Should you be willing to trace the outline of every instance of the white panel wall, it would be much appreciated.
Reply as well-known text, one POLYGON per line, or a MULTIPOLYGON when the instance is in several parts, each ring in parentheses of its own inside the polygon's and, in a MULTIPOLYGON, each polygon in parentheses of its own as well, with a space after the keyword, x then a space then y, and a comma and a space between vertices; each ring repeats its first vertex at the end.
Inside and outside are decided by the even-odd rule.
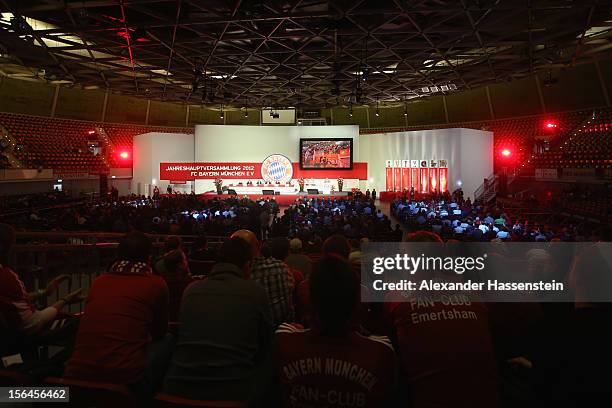
POLYGON ((469 197, 473 200, 476 189, 483 183, 484 179, 490 176, 494 170, 493 164, 494 148, 493 132, 461 128, 460 156, 460 171, 458 177, 454 179, 455 183, 459 178, 462 182, 462 186, 465 198, 469 197))
MULTIPOLYGON (((272 154, 283 154, 295 163, 299 163, 299 138, 353 138, 353 161, 359 161, 359 144, 357 140, 359 136, 359 127, 354 125, 342 126, 256 126, 249 127, 237 125, 197 125, 195 132, 195 162, 247 162, 260 163, 268 156, 272 154)), ((196 180, 196 194, 215 189, 213 180, 196 180)), ((241 180, 231 180, 236 183, 241 180)))
POLYGON ((150 195, 154 185, 157 185, 164 194, 169 181, 159 180, 159 162, 194 162, 194 134, 152 133, 145 133, 147 134, 138 135, 134 138, 133 157, 133 167, 132 192, 141 194, 150 195))
POLYGON ((368 163, 368 169, 369 179, 367 183, 362 182, 362 188, 374 188, 378 191, 385 191, 385 160, 408 159, 447 159, 449 168, 449 190, 453 191, 461 180, 466 197, 473 197, 473 193, 483 180, 493 172, 493 133, 477 130, 456 128, 419 131, 372 134, 360 135, 359 140, 359 148, 360 154, 356 160, 368 163))
MULTIPOLYGON (((299 138, 323 138, 328 137, 353 138, 353 161, 368 163, 369 180, 360 183, 361 187, 385 191, 385 161, 391 159, 447 159, 449 167, 449 190, 455 190, 460 180, 466 196, 472 197, 475 190, 493 171, 493 133, 469 129, 447 129, 379 134, 359 135, 357 126, 252 126, 224 125, 197 125, 195 135, 156 133, 135 136, 133 153, 134 169, 132 191, 148 195, 155 183, 165 192, 168 182, 159 180, 159 162, 261 162, 271 154, 283 154, 295 163, 299 163, 299 138)), ((195 187, 197 194, 214 189, 213 180, 196 180, 195 187)))

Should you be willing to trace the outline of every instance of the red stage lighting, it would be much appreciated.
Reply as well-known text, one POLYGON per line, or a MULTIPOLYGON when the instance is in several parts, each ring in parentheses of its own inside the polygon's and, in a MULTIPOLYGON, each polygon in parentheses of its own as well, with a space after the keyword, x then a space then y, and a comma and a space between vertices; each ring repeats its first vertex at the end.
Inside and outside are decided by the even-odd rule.
POLYGON ((125 151, 121 152, 120 151, 119 156, 120 158, 125 160, 129 159, 129 153, 125 151))
POLYGON ((507 157, 511 156, 511 151, 508 149, 504 149, 501 151, 501 155, 505 157, 507 157))
POLYGON ((557 127, 557 123, 552 121, 548 121, 547 123, 546 121, 545 128, 551 130, 558 128, 557 127))

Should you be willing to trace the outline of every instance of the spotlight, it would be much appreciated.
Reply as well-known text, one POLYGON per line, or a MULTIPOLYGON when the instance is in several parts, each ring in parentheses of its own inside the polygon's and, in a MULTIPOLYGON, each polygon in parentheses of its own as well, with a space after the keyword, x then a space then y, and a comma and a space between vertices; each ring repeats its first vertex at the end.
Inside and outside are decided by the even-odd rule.
POLYGON ((123 151, 119 153, 120 158, 124 159, 125 160, 129 158, 129 153, 125 151, 123 151))
POLYGON ((509 157, 511 155, 511 151, 508 149, 504 149, 501 151, 501 155, 507 157, 509 157))
POLYGON ((550 130, 555 129, 558 127, 557 123, 556 123, 552 121, 547 121, 545 125, 545 128, 550 130))

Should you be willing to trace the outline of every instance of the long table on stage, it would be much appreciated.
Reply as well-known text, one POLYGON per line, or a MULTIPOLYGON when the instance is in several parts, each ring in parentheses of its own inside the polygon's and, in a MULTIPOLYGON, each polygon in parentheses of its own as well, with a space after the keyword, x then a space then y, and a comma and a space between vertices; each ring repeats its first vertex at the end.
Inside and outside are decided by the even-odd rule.
POLYGON ((227 186, 228 190, 234 190, 237 195, 242 195, 263 194, 263 190, 273 190, 274 194, 287 195, 296 195, 299 191, 299 187, 295 185, 237 185, 229 184, 227 186))
MULTIPOLYGON (((316 198, 320 199, 337 198, 347 197, 349 192, 336 192, 329 194, 313 194, 301 193, 270 195, 265 195, 260 193, 250 194, 239 194, 238 191, 236 196, 240 198, 246 196, 250 199, 256 201, 262 199, 273 199, 281 206, 288 206, 294 203, 299 198, 316 198)), ((231 195, 226 193, 220 195, 212 191, 200 194, 201 198, 208 200, 217 198, 224 199, 231 197, 231 195)), ((231 187, 227 186, 230 190, 231 187)))

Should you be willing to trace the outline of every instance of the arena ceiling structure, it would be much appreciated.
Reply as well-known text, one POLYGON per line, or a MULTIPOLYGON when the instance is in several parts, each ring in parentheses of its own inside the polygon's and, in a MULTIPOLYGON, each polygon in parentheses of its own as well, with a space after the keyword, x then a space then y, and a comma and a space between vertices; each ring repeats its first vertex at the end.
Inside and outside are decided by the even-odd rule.
POLYGON ((411 99, 460 91, 491 83, 519 78, 541 71, 548 72, 544 81, 554 84, 553 70, 612 55, 612 0, 330 0, 267 0, 259 1, 237 0, 0 0, 0 69, 3 75, 91 89, 104 89, 147 98, 190 103, 231 106, 318 107, 355 104, 400 103, 411 99))

